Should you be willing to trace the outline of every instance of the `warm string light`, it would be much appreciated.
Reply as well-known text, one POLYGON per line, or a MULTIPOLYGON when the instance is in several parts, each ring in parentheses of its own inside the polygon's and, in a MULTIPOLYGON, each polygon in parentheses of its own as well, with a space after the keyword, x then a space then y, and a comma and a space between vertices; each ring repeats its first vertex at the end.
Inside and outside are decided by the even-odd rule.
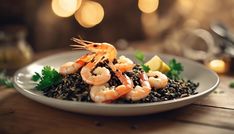
POLYGON ((76 19, 79 23, 79 24, 83 26, 83 27, 90 28, 98 24, 103 20, 104 16, 104 10, 102 6, 98 3, 93 1, 84 1, 81 6, 79 10, 75 13, 75 17, 76 19))
POLYGON ((138 6, 140 10, 144 13, 153 13, 157 9, 159 4, 159 0, 138 0, 138 6))
POLYGON ((102 6, 99 3, 92 1, 87 0, 82 2, 82 0, 52 0, 51 7, 52 5, 52 9, 55 14, 60 17, 69 17, 73 15, 73 13, 76 19, 82 27, 89 28, 94 26, 98 24, 103 20, 104 16, 104 10, 102 6))
POLYGON ((223 60, 217 59, 213 59, 215 60, 210 61, 208 65, 209 68, 218 73, 225 73, 226 71, 226 64, 223 60))
MULTIPOLYGON (((69 17, 73 15, 74 14, 76 19, 79 23, 81 25, 84 27, 89 28, 94 26, 98 24, 103 20, 104 16, 104 10, 102 6, 98 3, 93 1, 87 0, 82 2, 82 0, 52 0, 51 7, 52 5, 52 9, 55 14, 60 17, 69 17)), ((144 13, 151 14, 155 12, 158 7, 159 3, 159 0, 138 0, 138 6, 140 10, 144 13)), ((149 16, 142 14, 142 18, 149 18, 149 16)), ((152 20, 155 20, 155 16, 154 19, 152 20)), ((146 19, 142 20, 143 21, 146 19)))
POLYGON ((60 17, 69 17, 73 15, 76 11, 77 10, 78 10, 81 4, 82 0, 52 0, 51 7, 52 5, 52 9, 55 14, 60 17))

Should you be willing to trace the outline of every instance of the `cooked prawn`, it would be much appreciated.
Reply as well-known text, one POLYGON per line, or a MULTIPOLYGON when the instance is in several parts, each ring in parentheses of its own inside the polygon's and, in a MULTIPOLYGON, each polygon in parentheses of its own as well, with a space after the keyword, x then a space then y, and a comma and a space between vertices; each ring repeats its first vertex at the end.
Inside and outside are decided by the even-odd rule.
POLYGON ((158 71, 151 71, 148 73, 147 74, 149 77, 149 82, 152 88, 153 87, 156 89, 162 88, 166 87, 168 83, 168 79, 166 75, 158 71))
POLYGON ((77 72, 79 69, 80 68, 83 66, 83 62, 78 63, 74 62, 68 62, 60 66, 59 73, 63 75, 71 74, 77 72))
POLYGON ((123 72, 128 71, 133 69, 131 68, 133 68, 135 64, 134 65, 133 61, 128 58, 124 56, 121 56, 117 59, 117 63, 115 65, 116 68, 123 72))
POLYGON ((142 72, 139 77, 140 77, 140 79, 141 87, 140 85, 136 85, 134 89, 132 89, 127 95, 126 93, 126 98, 129 99, 133 100, 131 101, 135 101, 145 98, 150 93, 151 89, 151 88, 150 84, 148 80, 148 75, 147 77, 146 73, 142 72))
POLYGON ((127 75, 123 75, 121 71, 117 70, 115 73, 115 74, 119 79, 121 82, 123 84, 118 86, 114 89, 118 92, 119 96, 119 97, 124 95, 128 93, 132 90, 133 86, 133 82, 132 81, 127 75))
POLYGON ((59 70, 60 74, 64 75, 71 74, 72 74, 78 71, 81 67, 85 65, 85 63, 89 62, 94 56, 94 54, 89 53, 87 54, 82 56, 82 57, 78 59, 74 62, 68 62, 62 65, 61 65, 59 70))
POLYGON ((82 68, 80 73, 82 78, 86 83, 94 85, 101 85, 109 81, 111 77, 110 71, 107 68, 103 67, 99 67, 95 68, 98 62, 99 63, 103 58, 103 57, 101 53, 97 54, 93 61, 89 62, 88 64, 83 67, 82 68))
POLYGON ((102 85, 92 86, 90 92, 91 99, 95 102, 99 103, 108 102, 115 100, 120 97, 128 93, 133 88, 133 84, 131 80, 127 75, 123 75, 121 71, 116 69, 112 63, 108 63, 110 64, 109 66, 114 70, 115 74, 119 79, 121 82, 123 84, 116 87, 109 87, 105 85, 102 85))
POLYGON ((87 66, 86 66, 82 68, 81 71, 81 75, 84 81, 89 84, 96 85, 101 85, 109 81, 111 77, 110 71, 107 68, 103 67, 98 67, 93 70, 93 74, 92 71, 91 67, 87 66))
POLYGON ((112 87, 109 87, 104 85, 100 85, 98 86, 92 86, 90 90, 90 96, 93 101, 99 103, 107 102, 112 100, 116 100, 114 99, 118 98, 118 94, 114 89, 116 88, 112 87))
POLYGON ((120 80, 125 84, 123 84, 121 85, 116 87, 112 86, 113 87, 109 87, 109 85, 104 85, 92 86, 90 90, 90 94, 91 98, 94 102, 100 103, 109 102, 115 100, 120 97, 124 95, 129 92, 132 88, 133 85, 132 82, 128 76, 123 76, 126 77, 120 80))
POLYGON ((115 59, 116 59, 117 56, 117 52, 116 48, 112 45, 108 43, 96 43, 88 41, 75 38, 72 38, 73 41, 79 44, 74 45, 70 45, 74 47, 74 49, 85 49, 92 52, 96 53, 100 53, 100 52, 105 54, 109 61, 111 62, 115 59))

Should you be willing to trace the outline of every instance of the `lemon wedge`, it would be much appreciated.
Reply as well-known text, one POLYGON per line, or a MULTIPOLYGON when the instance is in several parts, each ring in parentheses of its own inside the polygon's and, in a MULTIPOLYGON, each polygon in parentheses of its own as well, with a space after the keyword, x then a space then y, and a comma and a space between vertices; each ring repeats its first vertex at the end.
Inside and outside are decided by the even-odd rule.
POLYGON ((163 63, 160 69, 159 70, 160 72, 165 73, 169 71, 170 71, 170 67, 165 63, 163 61, 163 63))
POLYGON ((161 59, 160 60, 160 56, 159 58, 156 54, 155 56, 151 58, 148 62, 145 63, 145 65, 149 66, 150 70, 153 71, 158 71, 161 67, 163 63, 161 59))
POLYGON ((169 71, 170 69, 170 68, 167 64, 163 62, 159 56, 155 55, 155 56, 151 58, 148 62, 145 63, 145 65, 149 66, 150 70, 153 71, 159 71, 163 73, 165 73, 169 71))

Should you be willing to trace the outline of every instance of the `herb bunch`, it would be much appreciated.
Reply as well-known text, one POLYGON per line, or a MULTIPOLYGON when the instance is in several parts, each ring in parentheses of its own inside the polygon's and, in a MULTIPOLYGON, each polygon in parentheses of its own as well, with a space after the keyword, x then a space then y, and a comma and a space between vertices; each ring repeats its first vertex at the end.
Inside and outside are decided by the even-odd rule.
POLYGON ((38 82, 35 88, 38 90, 41 90, 42 91, 50 87, 50 86, 59 84, 62 80, 62 76, 54 69, 53 70, 50 66, 46 66, 42 69, 41 74, 41 76, 39 73, 35 72, 36 73, 32 76, 32 80, 36 82, 38 82))
POLYGON ((177 79, 175 80, 181 79, 181 75, 180 77, 182 70, 183 72, 183 67, 181 63, 177 62, 175 59, 171 59, 169 62, 169 64, 168 64, 171 70, 166 74, 167 76, 168 77, 172 79, 177 79))

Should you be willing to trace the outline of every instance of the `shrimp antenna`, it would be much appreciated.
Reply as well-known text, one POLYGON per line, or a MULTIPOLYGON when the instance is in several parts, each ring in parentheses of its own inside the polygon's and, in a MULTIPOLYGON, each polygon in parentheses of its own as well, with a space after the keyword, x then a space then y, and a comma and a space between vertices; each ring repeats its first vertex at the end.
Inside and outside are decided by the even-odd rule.
POLYGON ((79 44, 77 44, 73 45, 75 44, 69 46, 73 47, 73 49, 84 49, 85 47, 86 45, 87 47, 87 42, 86 44, 83 40, 79 39, 73 37, 71 40, 79 44))
POLYGON ((73 45, 69 45, 75 49, 84 49, 88 44, 92 44, 95 43, 90 41, 84 40, 83 40, 80 36, 78 37, 82 39, 79 39, 74 37, 71 39, 73 41, 79 44, 73 45))
POLYGON ((75 44, 71 44, 73 45, 69 45, 71 46, 73 50, 79 50, 84 49, 84 46, 79 45, 75 44))

